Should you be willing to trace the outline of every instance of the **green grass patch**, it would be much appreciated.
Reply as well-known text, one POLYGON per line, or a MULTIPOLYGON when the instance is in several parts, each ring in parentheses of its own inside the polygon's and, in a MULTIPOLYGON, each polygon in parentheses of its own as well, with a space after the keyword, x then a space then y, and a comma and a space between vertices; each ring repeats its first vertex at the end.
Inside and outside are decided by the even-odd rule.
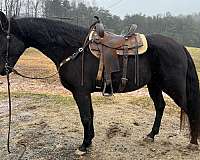
MULTIPOLYGON (((68 105, 76 105, 74 98, 71 96, 54 95, 46 94, 41 94, 27 93, 23 93, 17 92, 19 93, 14 92, 16 93, 11 93, 11 97, 13 101, 16 100, 20 100, 20 99, 24 100, 24 103, 33 104, 39 103, 51 105, 68 105)), ((140 106, 148 106, 153 105, 153 104, 150 98, 146 96, 137 97, 131 96, 125 96, 127 95, 120 96, 116 95, 118 96, 107 97, 99 96, 92 96, 92 99, 93 105, 105 105, 116 104, 120 104, 122 105, 127 103, 140 106)), ((5 92, 1 92, 0 95, 0 100, 3 100, 8 98, 7 93, 5 92)))
MULTIPOLYGON (((68 105, 75 105, 75 102, 72 96, 53 95, 47 94, 41 94, 27 93, 23 93, 17 92, 19 93, 14 92, 16 93, 11 93, 11 96, 12 100, 20 99, 24 99, 25 101, 23 102, 27 103, 32 104, 39 102, 45 104, 45 103, 49 104, 68 105)), ((0 95, 0 100, 6 99, 8 97, 6 92, 1 92, 0 95)))

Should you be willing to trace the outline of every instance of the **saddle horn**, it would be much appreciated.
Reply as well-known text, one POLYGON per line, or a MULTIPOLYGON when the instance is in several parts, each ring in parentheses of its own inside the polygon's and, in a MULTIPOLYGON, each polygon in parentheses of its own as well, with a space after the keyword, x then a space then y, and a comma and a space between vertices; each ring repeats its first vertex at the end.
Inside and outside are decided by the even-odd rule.
POLYGON ((98 21, 99 21, 100 24, 100 20, 98 16, 94 16, 94 18, 98 21))
POLYGON ((104 26, 101 22, 99 17, 98 16, 94 16, 95 19, 97 20, 95 26, 95 30, 100 37, 103 38, 104 36, 104 26))
POLYGON ((102 23, 97 23, 95 27, 95 29, 98 35, 102 38, 104 37, 104 27, 102 23))

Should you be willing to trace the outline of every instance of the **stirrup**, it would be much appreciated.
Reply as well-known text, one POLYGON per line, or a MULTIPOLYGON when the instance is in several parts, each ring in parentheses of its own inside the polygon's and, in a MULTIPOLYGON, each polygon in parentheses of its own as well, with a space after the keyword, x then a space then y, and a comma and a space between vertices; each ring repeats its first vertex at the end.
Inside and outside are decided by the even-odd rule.
POLYGON ((102 91, 103 96, 112 96, 113 94, 113 90, 112 83, 111 83, 107 85, 106 81, 104 82, 103 93, 102 91))

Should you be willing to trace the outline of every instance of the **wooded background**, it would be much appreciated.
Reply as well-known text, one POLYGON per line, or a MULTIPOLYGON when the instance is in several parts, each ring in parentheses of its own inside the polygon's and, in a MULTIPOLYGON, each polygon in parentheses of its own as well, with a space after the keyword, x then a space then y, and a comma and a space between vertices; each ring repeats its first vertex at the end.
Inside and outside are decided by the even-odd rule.
POLYGON ((0 9, 7 15, 14 15, 18 17, 41 17, 57 19, 71 23, 83 26, 89 26, 94 20, 94 15, 99 16, 103 22, 105 26, 105 28, 118 34, 126 33, 130 25, 133 23, 137 24, 138 26, 137 32, 146 33, 144 34, 159 33, 171 37, 175 39, 179 42, 187 46, 200 47, 200 12, 195 14, 189 15, 184 15, 174 16, 169 12, 163 15, 159 14, 153 16, 149 16, 142 14, 126 15, 123 20, 119 16, 113 15, 107 9, 100 8, 95 5, 95 0, 92 1, 93 5, 89 5, 82 0, 70 0, 72 1, 64 0, 8 0, 0 0, 0 9))

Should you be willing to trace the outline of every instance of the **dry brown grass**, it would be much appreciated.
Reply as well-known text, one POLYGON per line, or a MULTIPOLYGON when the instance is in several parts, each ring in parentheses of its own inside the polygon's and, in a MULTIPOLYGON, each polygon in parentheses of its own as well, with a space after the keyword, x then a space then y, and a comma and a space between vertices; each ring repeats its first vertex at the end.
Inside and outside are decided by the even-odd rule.
POLYGON ((51 60, 38 50, 33 48, 28 48, 20 58, 18 62, 18 64, 28 65, 26 64, 28 63, 27 60, 30 60, 31 64, 29 64, 33 66, 37 66, 39 65, 53 69, 55 68, 52 66, 53 62, 51 60))
POLYGON ((38 76, 43 76, 48 75, 52 73, 56 72, 56 68, 53 62, 47 57, 39 51, 33 48, 28 48, 30 49, 27 49, 23 55, 22 55, 17 63, 16 68, 17 68, 27 74, 38 76))

